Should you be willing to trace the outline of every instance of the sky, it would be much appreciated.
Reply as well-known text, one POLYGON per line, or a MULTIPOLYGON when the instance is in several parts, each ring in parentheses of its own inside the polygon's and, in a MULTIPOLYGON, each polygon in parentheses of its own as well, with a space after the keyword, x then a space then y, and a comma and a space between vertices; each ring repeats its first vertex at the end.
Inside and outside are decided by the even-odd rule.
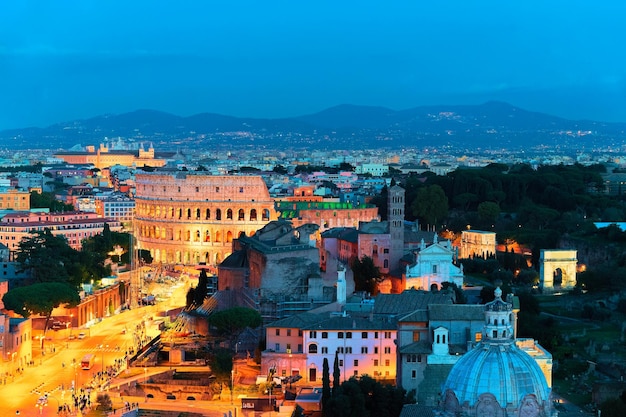
POLYGON ((573 119, 626 122, 626 3, 622 0, 583 1, 575 0, 480 1, 376 0, 257 1, 231 0, 126 0, 0 1, 0 129, 37 127, 107 114, 117 114, 140 109, 154 109, 184 116, 207 112, 246 117, 278 118, 311 114, 339 104, 383 106, 397 111, 423 105, 454 104, 477 104, 498 99, 525 109, 573 119))

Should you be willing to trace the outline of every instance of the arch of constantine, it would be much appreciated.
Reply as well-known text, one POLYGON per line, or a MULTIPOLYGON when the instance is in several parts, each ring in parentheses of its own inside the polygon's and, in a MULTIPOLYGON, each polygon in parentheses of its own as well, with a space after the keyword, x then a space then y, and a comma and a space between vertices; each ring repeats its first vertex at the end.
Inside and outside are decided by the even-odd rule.
POLYGON ((540 257, 540 284, 544 291, 549 292, 554 290, 554 284, 555 275, 560 272, 561 278, 561 289, 568 289, 574 288, 576 284, 576 276, 577 254, 577 250, 541 250, 540 257))
POLYGON ((269 222, 277 219, 273 200, 270 196, 264 181, 260 176, 217 176, 202 172, 164 172, 136 173, 136 208, 134 228, 138 249, 148 250, 155 262, 168 263, 196 264, 202 262, 209 264, 218 264, 232 252, 232 240, 243 234, 250 236, 269 222))

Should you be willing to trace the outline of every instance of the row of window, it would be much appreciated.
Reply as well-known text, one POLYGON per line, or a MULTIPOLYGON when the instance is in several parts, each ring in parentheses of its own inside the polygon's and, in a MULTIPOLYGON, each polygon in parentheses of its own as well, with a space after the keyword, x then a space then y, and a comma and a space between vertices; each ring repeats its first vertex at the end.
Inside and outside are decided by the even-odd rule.
MULTIPOLYGON (((338 347, 336 351, 340 354, 353 354, 352 346, 347 346, 345 347, 338 347)), ((310 344, 308 348, 308 353, 313 354, 318 354, 318 344, 310 344)), ((370 349, 366 346, 361 346, 361 354, 368 354, 370 349)), ((324 354, 328 354, 328 347, 322 346, 319 353, 324 354)), ((280 353, 281 349, 281 344, 276 342, 275 347, 275 351, 280 353)), ((384 347, 384 354, 391 354, 391 347, 387 346, 388 347, 384 347)), ((290 343, 286 343, 286 351, 291 353, 292 351, 290 343)), ((379 354, 379 347, 373 347, 373 354, 379 354)), ((297 353, 302 353, 302 344, 298 344, 298 348, 297 353)))
MULTIPOLYGON (((351 339, 353 336, 353 332, 348 331, 348 332, 339 331, 337 334, 337 339, 351 339)), ((385 339, 391 339, 392 332, 388 331, 384 331, 386 332, 382 332, 385 339)), ((313 339, 317 338, 317 331, 309 331, 309 338, 313 339)), ((361 332, 361 338, 366 340, 369 336, 369 332, 361 332)), ((328 339, 328 332, 321 332, 321 339, 328 339)), ((374 340, 379 338, 379 331, 374 331, 373 335, 374 340)))
MULTIPOLYGON (((222 220, 223 214, 227 220, 233 220, 235 213, 233 209, 226 209, 223 213, 221 208, 215 209, 213 214, 209 208, 204 209, 196 208, 194 209, 190 208, 184 209, 171 207, 167 208, 158 206, 139 205, 138 211, 140 215, 149 216, 154 218, 196 220, 222 220)), ((257 209, 252 208, 248 214, 248 221, 258 221, 257 209)), ((246 213, 244 209, 240 209, 236 212, 238 221, 246 221, 246 213)), ((270 217, 270 209, 263 209, 261 213, 261 219, 266 222, 270 217)))

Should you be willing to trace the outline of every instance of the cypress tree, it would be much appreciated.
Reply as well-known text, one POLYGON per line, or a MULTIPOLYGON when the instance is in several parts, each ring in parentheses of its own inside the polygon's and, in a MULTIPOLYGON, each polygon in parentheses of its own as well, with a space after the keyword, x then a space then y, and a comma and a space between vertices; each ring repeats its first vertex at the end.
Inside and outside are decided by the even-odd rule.
POLYGON ((340 371, 338 355, 338 351, 336 351, 335 354, 334 364, 333 377, 333 384, 332 395, 336 397, 339 393, 340 383, 340 371))
POLYGON ((322 381, 323 385, 322 392, 322 410, 324 416, 327 412, 327 405, 331 395, 330 379, 329 366, 328 358, 324 358, 323 363, 323 368, 322 381))

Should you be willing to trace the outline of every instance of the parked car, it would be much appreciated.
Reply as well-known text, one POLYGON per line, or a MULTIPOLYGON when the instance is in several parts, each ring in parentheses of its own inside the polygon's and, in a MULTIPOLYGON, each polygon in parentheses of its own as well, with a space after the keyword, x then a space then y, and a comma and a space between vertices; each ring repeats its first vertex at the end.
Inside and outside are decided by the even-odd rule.
POLYGON ((78 339, 84 339, 86 336, 87 335, 83 332, 80 332, 78 336, 78 339))

